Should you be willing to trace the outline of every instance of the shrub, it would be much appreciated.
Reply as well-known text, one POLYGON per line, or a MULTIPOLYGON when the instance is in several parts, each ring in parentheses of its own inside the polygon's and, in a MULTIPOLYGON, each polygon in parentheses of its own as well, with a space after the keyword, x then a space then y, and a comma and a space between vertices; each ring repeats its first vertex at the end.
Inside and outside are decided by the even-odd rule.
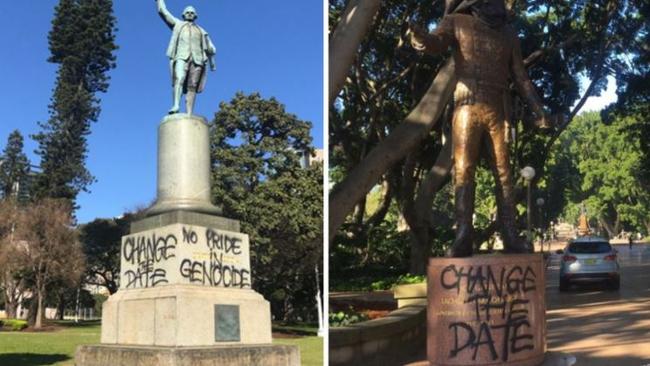
POLYGON ((369 320, 370 319, 365 313, 355 312, 350 308, 349 312, 345 312, 341 311, 334 313, 329 313, 329 322, 330 326, 335 327, 347 326, 351 324, 369 320))
POLYGON ((426 276, 420 275, 405 274, 396 277, 392 276, 388 276, 381 280, 372 283, 370 288, 374 291, 385 290, 389 290, 393 289, 396 285, 414 284, 424 282, 426 281, 426 276))
POLYGON ((4 321, 0 322, 0 327, 5 330, 12 331, 21 331, 25 329, 28 325, 26 320, 12 319, 5 319, 4 321))

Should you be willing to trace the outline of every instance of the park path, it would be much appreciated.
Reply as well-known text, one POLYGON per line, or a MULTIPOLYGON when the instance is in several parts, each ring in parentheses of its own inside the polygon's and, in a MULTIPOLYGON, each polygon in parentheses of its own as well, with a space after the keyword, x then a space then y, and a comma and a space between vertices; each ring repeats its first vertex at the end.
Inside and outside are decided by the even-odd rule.
POLYGON ((547 281, 546 297, 547 301, 547 342, 549 351, 574 355, 577 359, 576 366, 588 365, 593 366, 607 365, 624 366, 637 366, 650 365, 650 244, 635 244, 631 250, 625 245, 616 245, 621 266, 621 287, 619 291, 611 291, 599 285, 591 285, 577 288, 573 287, 567 292, 560 293, 558 288, 560 255, 552 255, 546 275, 547 281))

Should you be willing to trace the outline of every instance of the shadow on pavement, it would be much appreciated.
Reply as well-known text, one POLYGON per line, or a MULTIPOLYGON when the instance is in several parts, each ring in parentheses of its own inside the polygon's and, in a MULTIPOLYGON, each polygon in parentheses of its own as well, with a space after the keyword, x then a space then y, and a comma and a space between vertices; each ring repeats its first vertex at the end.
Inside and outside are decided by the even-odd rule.
POLYGON ((567 292, 560 293, 557 286, 558 280, 559 258, 554 257, 547 273, 547 341, 549 349, 577 356, 576 366, 586 365, 595 366, 603 365, 632 366, 650 365, 650 252, 647 245, 640 245, 630 250, 622 245, 619 251, 621 267, 621 290, 611 291, 598 284, 593 284, 572 288, 567 292))
POLYGON ((52 365, 59 362, 66 361, 72 359, 68 355, 62 354, 47 354, 25 353, 10 353, 6 354, 0 354, 0 365, 9 365, 32 366, 39 366, 52 365))

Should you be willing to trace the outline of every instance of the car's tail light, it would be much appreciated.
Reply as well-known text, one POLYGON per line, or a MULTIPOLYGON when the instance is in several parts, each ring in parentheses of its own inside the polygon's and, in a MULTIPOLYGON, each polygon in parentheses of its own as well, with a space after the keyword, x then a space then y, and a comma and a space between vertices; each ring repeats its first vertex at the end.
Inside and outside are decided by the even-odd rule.
POLYGON ((574 256, 568 255, 564 255, 562 259, 565 262, 573 262, 577 260, 578 259, 574 256))
POLYGON ((615 261, 617 259, 617 255, 615 254, 611 254, 606 256, 605 255, 604 260, 609 261, 615 261))

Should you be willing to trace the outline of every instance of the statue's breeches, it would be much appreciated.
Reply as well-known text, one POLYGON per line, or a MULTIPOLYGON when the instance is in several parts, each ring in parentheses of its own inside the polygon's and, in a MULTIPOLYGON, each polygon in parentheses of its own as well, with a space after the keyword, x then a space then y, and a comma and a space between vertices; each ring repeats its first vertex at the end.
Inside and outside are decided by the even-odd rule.
POLYGON ((508 148, 506 138, 507 130, 502 106, 499 100, 499 106, 494 106, 482 103, 470 105, 463 105, 456 108, 453 121, 453 134, 455 177, 455 186, 462 186, 473 184, 476 167, 480 154, 481 145, 485 142, 485 147, 488 153, 488 158, 495 174, 498 182, 512 190, 512 178, 510 172, 508 148))
POLYGON ((188 91, 198 92, 202 91, 202 79, 204 76, 205 66, 201 65, 198 65, 190 60, 186 61, 182 60, 175 60, 173 67, 174 71, 173 80, 173 85, 176 85, 181 79, 184 94, 188 91))
POLYGON ((204 71, 204 65, 196 65, 193 61, 188 61, 186 68, 186 75, 185 88, 186 90, 195 91, 198 89, 200 84, 202 75, 204 71))

